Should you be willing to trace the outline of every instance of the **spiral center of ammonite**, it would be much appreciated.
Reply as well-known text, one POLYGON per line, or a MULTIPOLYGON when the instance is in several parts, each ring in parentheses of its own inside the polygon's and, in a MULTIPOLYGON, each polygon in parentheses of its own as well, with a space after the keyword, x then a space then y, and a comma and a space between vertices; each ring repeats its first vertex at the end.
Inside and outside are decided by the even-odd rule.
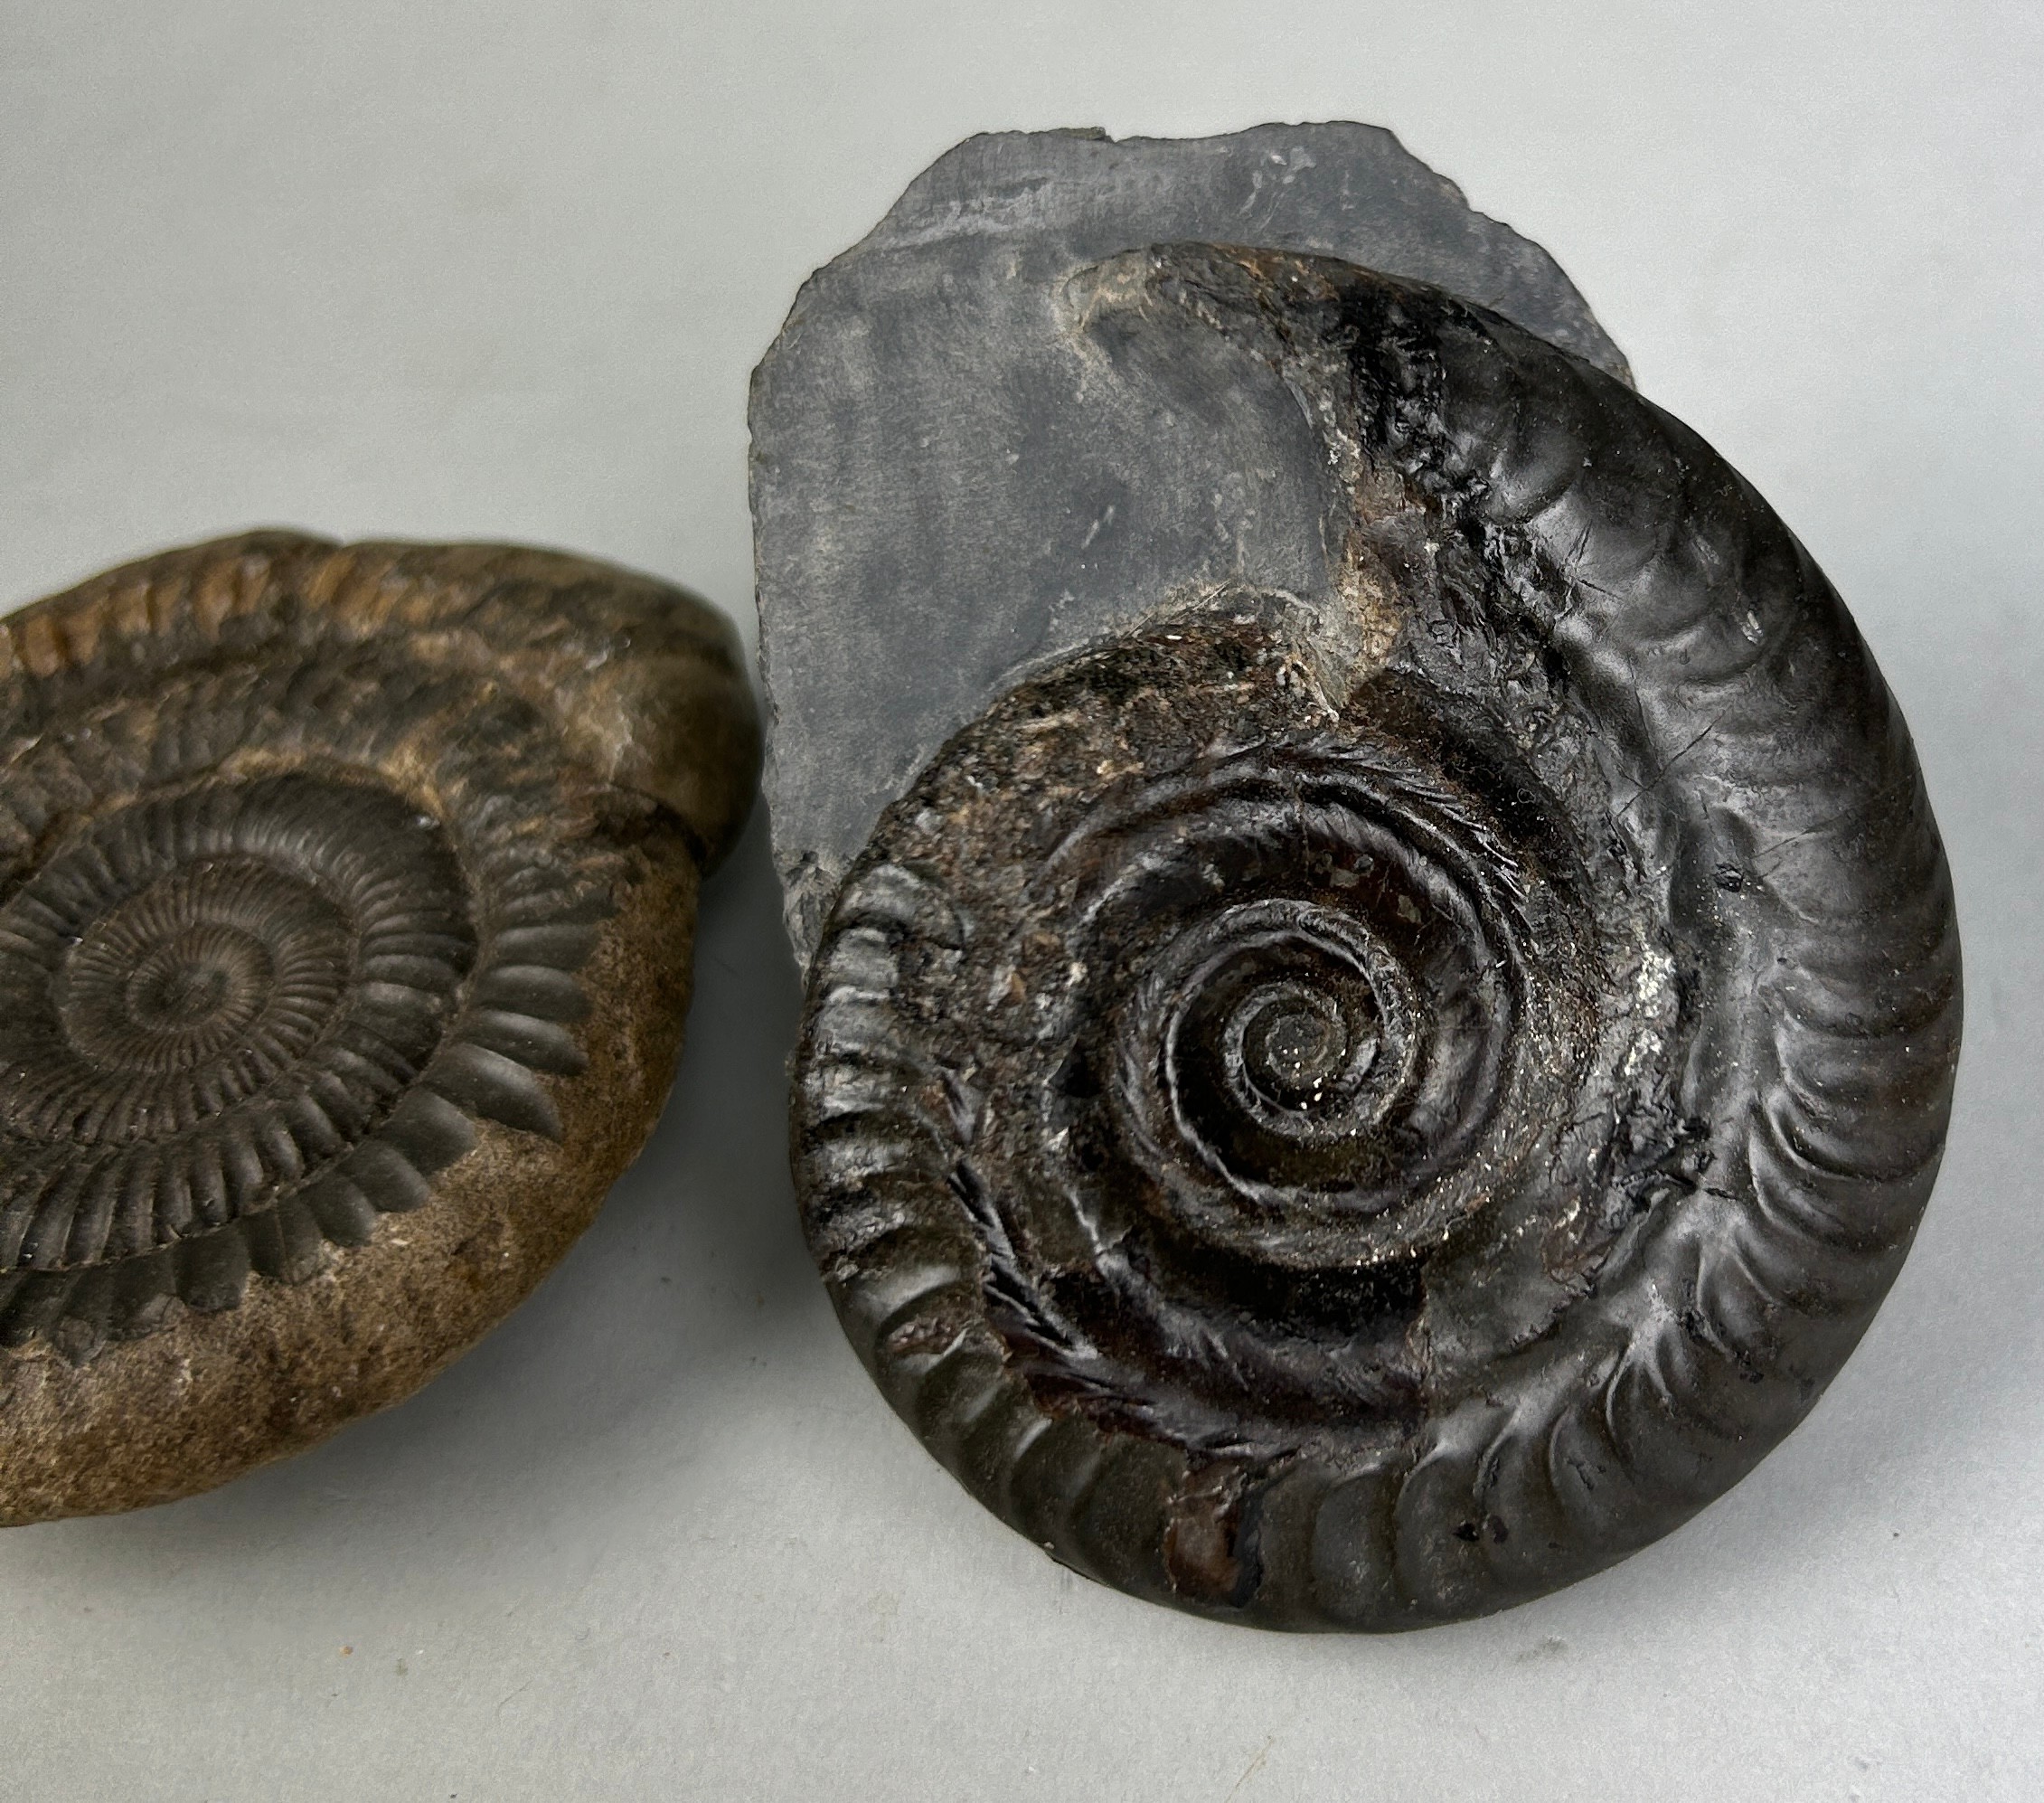
MULTIPOLYGON (((1308 760, 1272 769, 1269 752, 1102 806, 1097 822, 1063 842, 1057 868, 1076 883, 1076 900, 1045 883, 1046 920, 1071 920, 1060 938, 1031 923, 1085 986, 1044 1031, 1064 1036, 1048 1102, 1060 1191, 1074 1210, 1119 1232, 1117 1212, 1133 1198, 1181 1251, 1192 1246, 1275 1269, 1342 1270, 1389 1262, 1436 1242, 1484 1201, 1493 1167, 1472 1156, 1492 1128, 1519 1021, 1516 869, 1504 841, 1385 750, 1381 768, 1308 760)), ((1060 977, 1046 968, 1020 986, 1054 990, 1060 977)))
POLYGON ((324 1017, 350 959, 346 925, 331 905, 294 878, 244 859, 226 859, 165 875, 90 922, 59 972, 54 996, 65 1035, 80 1053, 105 1071, 162 1072, 190 1070, 221 1054, 268 1016, 297 1043, 324 1017))
POLYGON ((1360 1077, 1367 1073, 1379 1048, 1374 1021, 1345 1019, 1337 997, 1297 984, 1279 982, 1253 993, 1230 1025, 1243 1078, 1262 1099, 1275 1106, 1309 1112, 1345 1074, 1360 1077))
MULTIPOLYGON (((216 963, 186 963, 174 958, 167 961, 167 968, 158 968, 141 974, 129 986, 129 1014, 142 1025, 180 1028, 203 1023, 219 1011, 228 997, 231 983, 228 972, 216 963)), ((161 967, 166 959, 153 960, 161 967)))
POLYGON ((138 1159, 132 1188, 225 1214, 333 1156, 381 1117, 437 1046, 474 944, 460 877, 434 823, 404 797, 381 787, 297 772, 250 780, 218 779, 168 795, 140 797, 80 826, 0 908, 0 1133, 19 1173, 31 1173, 27 1152, 67 1160, 88 1147, 118 1175, 130 1152, 138 1159))
POLYGON ((1411 985, 1386 947, 1359 921, 1312 903, 1274 900, 1229 908, 1182 939, 1167 960, 1170 1000, 1163 1024, 1163 1088, 1183 1142, 1231 1182, 1319 1189, 1349 1186, 1357 1136, 1371 1134, 1408 1080, 1416 1051, 1411 985))

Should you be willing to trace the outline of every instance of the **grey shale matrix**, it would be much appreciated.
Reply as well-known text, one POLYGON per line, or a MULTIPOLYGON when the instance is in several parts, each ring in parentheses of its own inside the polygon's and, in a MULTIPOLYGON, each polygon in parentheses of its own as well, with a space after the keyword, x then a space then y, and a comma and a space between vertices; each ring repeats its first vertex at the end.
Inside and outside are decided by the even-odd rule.
POLYGON ((121 1509, 201 1490, 407 1394, 515 1306, 581 1232, 651 1128, 672 1079, 686 1008, 696 891, 749 811, 759 739, 736 635, 709 607, 663 583, 573 556, 501 546, 341 545, 267 532, 179 551, 112 571, 0 621, 0 1522, 121 1509))
POLYGON ((1333 124, 1172 144, 1074 133, 975 138, 927 171, 873 233, 809 281, 754 382, 754 503, 771 728, 768 787, 791 932, 809 974, 792 1110, 797 1190, 809 1240, 851 1339, 893 1406, 974 1496, 1071 1567, 1143 1597, 1265 1627, 1397 1629, 1491 1611, 1593 1572, 1672 1528, 1741 1477, 1805 1414, 1860 1336, 1905 1256, 1941 1156, 1960 1035, 1959 954, 1948 873, 1905 725, 1838 596, 1765 501, 1693 433, 1633 392, 1625 365, 1555 264, 1373 129, 1333 124))

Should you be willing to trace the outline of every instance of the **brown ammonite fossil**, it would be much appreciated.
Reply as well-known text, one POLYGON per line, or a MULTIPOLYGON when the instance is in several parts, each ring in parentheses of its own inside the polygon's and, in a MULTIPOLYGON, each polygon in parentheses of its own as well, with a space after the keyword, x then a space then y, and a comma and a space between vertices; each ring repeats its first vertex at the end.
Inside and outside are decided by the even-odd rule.
POLYGON ((1337 571, 1324 599, 1228 583, 1155 599, 1146 619, 1030 669, 943 747, 886 811, 834 892, 813 965, 793 1105, 797 1184, 808 1236, 847 1332, 892 1404, 973 1495, 1070 1566, 1143 1597, 1261 1627, 1393 1629, 1487 1612, 1593 1572, 1668 1531, 1738 1480, 1804 1416, 1863 1331, 1904 1258, 1938 1166, 1958 1051, 1960 968, 1949 873, 1904 722, 1837 594, 1768 505, 1701 439, 1607 373, 1442 289, 1324 259, 1192 243, 1116 255, 1073 278, 1069 316, 1122 344, 1188 333, 1281 377, 1317 439, 1333 496, 1323 536, 1337 571))
POLYGON ((16 1523, 159 1502, 211 1486, 406 1395, 518 1303, 581 1231, 645 1137, 672 1080, 687 1001, 696 888, 744 823, 758 763, 758 729, 734 633, 708 606, 661 582, 560 553, 501 546, 350 545, 265 532, 165 553, 103 575, 0 621, 0 1519, 16 1523))

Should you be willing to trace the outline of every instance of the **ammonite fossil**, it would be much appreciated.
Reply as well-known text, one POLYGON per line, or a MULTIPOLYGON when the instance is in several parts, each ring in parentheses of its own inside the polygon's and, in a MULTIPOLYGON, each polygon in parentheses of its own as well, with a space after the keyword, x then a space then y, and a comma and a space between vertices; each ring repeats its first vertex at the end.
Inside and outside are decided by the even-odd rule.
POLYGON ((405 1395, 515 1305, 580 1232, 650 1128, 672 1077, 687 1000, 695 891, 746 817, 758 732, 733 633, 708 607, 661 583, 568 555, 497 546, 354 545, 270 532, 166 553, 102 576, 0 621, 0 1520, 120 1509, 201 1489, 405 1395))
POLYGON ((1441 288, 1322 258, 1192 243, 1143 249, 1086 268, 1061 298, 1088 332, 1198 339, 1282 380, 1309 423, 1330 481, 1323 598, 1224 581, 1155 596, 1124 630, 1032 666, 906 784, 835 889, 813 965, 793 1102, 798 1187, 806 1231, 847 1332, 893 1405, 974 1496, 1069 1565, 1140 1596, 1266 1627, 1389 1629, 1483 1613, 1588 1573, 1669 1530, 1739 1478, 1811 1408, 1893 1280, 1929 1193, 1945 1134, 1959 1037, 1959 952, 1945 858, 1903 721, 1836 593, 1767 505, 1696 435, 1587 361, 1441 288))

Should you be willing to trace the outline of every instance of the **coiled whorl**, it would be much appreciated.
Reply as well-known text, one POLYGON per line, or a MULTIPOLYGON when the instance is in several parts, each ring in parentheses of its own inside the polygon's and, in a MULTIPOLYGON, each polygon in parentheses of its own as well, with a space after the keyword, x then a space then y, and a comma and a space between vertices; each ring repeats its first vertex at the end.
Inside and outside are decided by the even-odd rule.
POLYGON ((1693 433, 1607 375, 1453 296, 1320 259, 1176 245, 1112 260, 1073 284, 1073 309, 1097 331, 1217 331, 1284 375, 1328 451, 1332 600, 1232 591, 1165 599, 1151 624, 1030 675, 948 744, 885 816, 841 890, 815 965, 795 1104, 799 1185, 812 1241, 848 1330, 894 1404, 975 1496, 1069 1564, 1144 1596, 1262 1626, 1392 1628, 1484 1612, 1587 1574, 1670 1529, 1741 1477, 1813 1405, 1892 1281, 1929 1193, 1946 1126, 1960 1024, 1958 948, 1948 873, 1906 727, 1837 594, 1762 499, 1693 433))
POLYGON ((39 603, 0 623, 0 1519, 117 1508, 204 1487, 408 1392, 515 1303, 580 1230, 654 1120, 679 1046, 696 886, 743 823, 758 747, 735 636, 706 606, 663 584, 571 556, 500 546, 337 545, 274 532, 165 553, 39 603))

